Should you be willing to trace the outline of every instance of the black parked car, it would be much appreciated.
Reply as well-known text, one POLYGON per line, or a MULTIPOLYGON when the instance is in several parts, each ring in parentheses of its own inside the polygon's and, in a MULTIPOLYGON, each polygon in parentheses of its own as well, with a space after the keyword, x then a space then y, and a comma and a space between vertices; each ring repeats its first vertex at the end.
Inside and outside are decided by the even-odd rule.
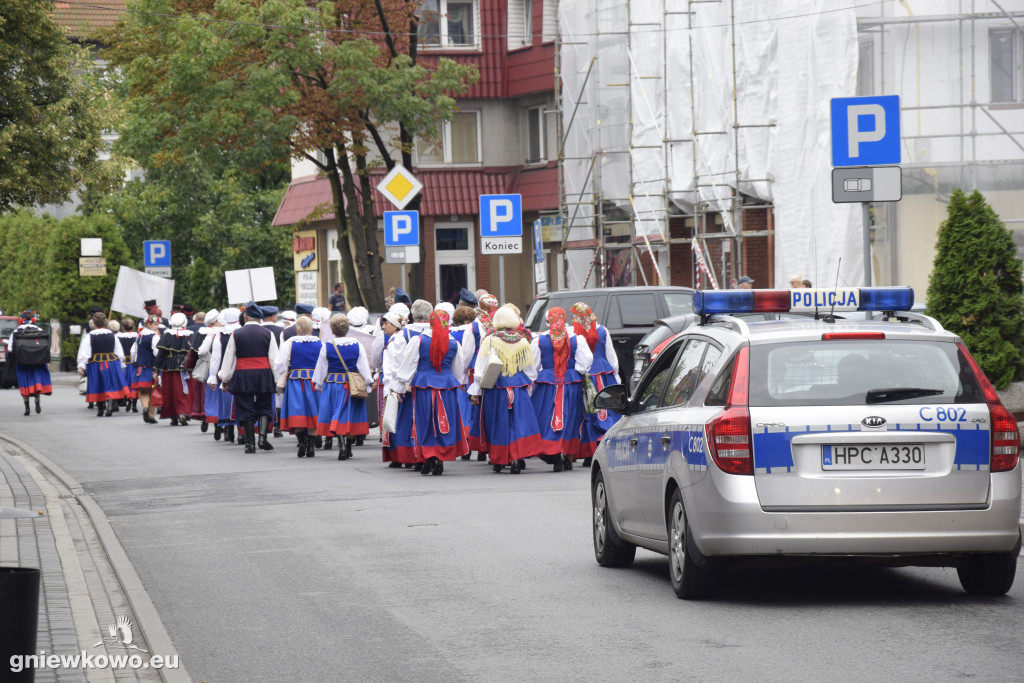
POLYGON ((607 328, 619 361, 619 375, 622 382, 628 383, 634 367, 633 349, 658 319, 692 313, 691 304, 694 290, 690 288, 666 286, 644 286, 640 287, 619 287, 556 291, 537 297, 525 320, 526 326, 533 332, 543 331, 546 327, 545 313, 549 307, 563 307, 568 314, 572 305, 578 302, 586 303, 593 309, 599 323, 607 328))

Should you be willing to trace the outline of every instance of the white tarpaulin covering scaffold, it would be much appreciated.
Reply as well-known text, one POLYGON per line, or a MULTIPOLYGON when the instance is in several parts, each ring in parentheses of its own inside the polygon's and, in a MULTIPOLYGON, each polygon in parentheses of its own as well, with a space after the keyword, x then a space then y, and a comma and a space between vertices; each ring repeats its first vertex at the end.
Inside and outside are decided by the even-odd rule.
MULTIPOLYGON (((861 211, 858 205, 831 202, 830 99, 856 95, 858 42, 853 0, 725 0, 715 3, 692 3, 676 0, 560 0, 559 9, 564 140, 564 194, 567 240, 600 239, 594 232, 596 197, 605 213, 614 208, 630 216, 639 251, 668 234, 668 215, 693 215, 696 211, 720 213, 726 232, 736 232, 734 202, 737 193, 774 206, 776 285, 797 273, 816 282, 852 286, 863 284, 861 211)), ((593 258, 593 251, 568 251, 568 287, 580 286, 593 258)))

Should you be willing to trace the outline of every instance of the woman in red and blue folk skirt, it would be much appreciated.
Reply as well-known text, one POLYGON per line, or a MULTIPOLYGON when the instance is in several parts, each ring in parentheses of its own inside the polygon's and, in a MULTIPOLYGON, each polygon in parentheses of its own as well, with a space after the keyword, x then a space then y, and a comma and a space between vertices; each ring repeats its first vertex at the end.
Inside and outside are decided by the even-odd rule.
POLYGON ((138 391, 132 387, 132 377, 134 373, 134 368, 132 364, 132 349, 137 337, 134 320, 127 317, 120 322, 121 330, 115 334, 121 346, 124 354, 125 364, 124 373, 129 392, 126 398, 126 412, 138 412, 136 405, 138 397, 138 391))
POLYGON ((130 355, 133 370, 131 378, 131 389, 138 393, 143 409, 142 413, 144 422, 148 424, 158 423, 155 417, 155 407, 151 400, 152 392, 157 380, 154 368, 157 346, 160 336, 159 328, 161 321, 159 309, 155 309, 155 313, 148 316, 143 322, 132 348, 130 355))
MULTIPOLYGON (((475 369, 482 341, 487 336, 494 332, 493 317, 499 308, 499 303, 496 297, 488 293, 479 296, 478 305, 474 311, 477 315, 476 319, 471 325, 471 333, 475 343, 474 353, 470 361, 471 374, 475 374, 475 369)), ((468 444, 470 449, 478 453, 477 459, 481 461, 485 460, 489 451, 485 436, 482 432, 483 423, 479 405, 473 404, 470 416, 470 432, 468 438, 468 444)), ((469 381, 473 382, 472 376, 469 381)))
POLYGON ((407 387, 412 387, 413 410, 416 427, 416 441, 424 462, 421 474, 442 475, 444 462, 452 461, 468 452, 459 405, 458 394, 461 390, 460 378, 465 374, 465 363, 459 342, 449 334, 450 316, 446 310, 434 310, 429 317, 430 328, 421 334, 410 339, 403 351, 396 377, 395 390, 401 392, 407 387))
POLYGON ((495 473, 509 465, 511 473, 518 474, 523 468, 523 459, 537 454, 541 445, 539 429, 528 391, 537 375, 530 344, 517 329, 520 322, 518 316, 510 309, 499 309, 493 316, 493 333, 483 337, 477 357, 473 382, 469 390, 473 403, 481 407, 481 436, 488 444, 490 462, 495 473), (479 383, 492 350, 502 363, 502 368, 493 388, 482 389, 479 383))
POLYGON ((7 362, 14 365, 19 389, 25 408, 24 416, 30 416, 30 399, 34 396, 35 412, 41 413, 40 396, 53 394, 48 364, 50 359, 50 345, 48 335, 36 325, 37 317, 33 311, 27 310, 20 313, 18 326, 7 341, 8 349, 7 362))
MULTIPOLYGON (((598 324, 595 314, 589 305, 581 302, 573 305, 570 312, 576 337, 585 339, 593 355, 593 361, 589 371, 596 390, 599 391, 607 386, 620 383, 618 359, 612 344, 606 327, 598 324)), ((589 466, 592 457, 603 435, 622 417, 618 413, 604 409, 591 413, 585 413, 582 431, 581 448, 585 466, 589 466)))
POLYGON ((280 428, 296 435, 298 442, 297 457, 315 457, 315 437, 319 412, 320 394, 315 390, 313 378, 315 369, 323 347, 323 342, 312 334, 312 319, 305 317, 296 319, 296 333, 284 341, 278 355, 278 387, 282 394, 279 401, 281 407, 280 428))
POLYGON ((126 397, 129 392, 125 379, 123 350, 114 333, 107 328, 107 319, 104 313, 98 312, 92 316, 93 329, 82 336, 77 361, 79 375, 87 377, 87 402, 96 404, 98 417, 113 415, 113 401, 126 397))
POLYGON ((330 329, 335 338, 323 344, 315 368, 313 379, 317 389, 321 392, 316 434, 323 436, 339 436, 339 461, 352 457, 351 446, 356 436, 369 434, 369 425, 365 398, 351 397, 349 391, 349 375, 357 372, 362 376, 368 390, 372 384, 367 355, 362 345, 355 339, 346 337, 349 327, 347 316, 338 312, 330 318, 330 329))
MULTIPOLYGON (((476 352, 476 346, 473 328, 475 313, 470 306, 459 306, 454 312, 450 336, 460 343, 461 352, 467 371, 466 375, 458 378, 463 383, 458 392, 459 405, 463 431, 467 441, 467 449, 472 450, 468 443, 472 425, 473 406, 467 391, 471 379, 469 373, 475 360, 476 352)), ((466 454, 461 456, 463 460, 467 460, 471 457, 468 451, 466 454)))
POLYGON ((532 342, 533 359, 538 373, 532 396, 532 400, 542 439, 540 454, 546 456, 544 460, 554 465, 555 472, 571 469, 574 459, 582 456, 581 433, 583 422, 583 373, 587 372, 592 364, 593 356, 585 340, 568 331, 565 310, 554 306, 547 313, 549 331, 536 336, 532 342))
POLYGON ((186 425, 191 411, 190 384, 189 386, 190 373, 181 366, 189 350, 192 337, 194 333, 186 328, 187 318, 183 312, 173 313, 170 319, 170 328, 164 331, 157 345, 157 351, 154 367, 161 372, 161 391, 163 395, 163 402, 161 410, 161 419, 169 419, 171 426, 186 425))

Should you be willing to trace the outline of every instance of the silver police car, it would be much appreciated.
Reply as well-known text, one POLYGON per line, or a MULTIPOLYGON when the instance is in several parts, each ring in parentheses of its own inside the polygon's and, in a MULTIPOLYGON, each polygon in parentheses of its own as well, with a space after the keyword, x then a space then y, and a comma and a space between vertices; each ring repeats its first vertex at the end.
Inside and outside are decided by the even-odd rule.
POLYGON ((956 566, 962 587, 971 594, 999 595, 1011 589, 1020 547, 1021 474, 1018 459, 1020 441, 1016 423, 960 339, 931 318, 911 311, 914 293, 908 288, 855 288, 828 290, 737 290, 696 292, 693 304, 696 321, 666 348, 647 371, 631 397, 622 384, 604 388, 595 403, 624 415, 606 435, 594 457, 591 475, 594 549, 598 564, 614 568, 631 565, 637 546, 668 555, 672 587, 681 599, 712 597, 724 569, 739 562, 824 557, 894 565, 956 566), (803 320, 754 321, 736 314, 809 310, 817 315, 803 320), (835 311, 879 311, 875 319, 838 319, 835 311))

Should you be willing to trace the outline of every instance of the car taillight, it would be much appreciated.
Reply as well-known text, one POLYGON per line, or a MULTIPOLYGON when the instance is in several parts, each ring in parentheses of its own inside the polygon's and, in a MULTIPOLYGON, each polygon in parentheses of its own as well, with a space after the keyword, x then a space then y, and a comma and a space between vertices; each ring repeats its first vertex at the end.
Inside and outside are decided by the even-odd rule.
POLYGON ((705 430, 707 443, 714 462, 724 472, 734 474, 753 475, 752 438, 749 412, 747 407, 749 380, 749 348, 744 346, 737 354, 733 367, 733 374, 726 406, 722 413, 707 423, 705 430))
POLYGON ((821 338, 823 341, 836 340, 864 340, 868 339, 877 340, 885 340, 885 334, 881 332, 840 332, 838 333, 823 333, 821 338))
POLYGON ((1019 458, 1020 444, 1020 437, 1015 418, 1002 404, 995 390, 973 357, 962 343, 957 344, 966 359, 980 385, 988 405, 991 425, 990 472, 1008 471, 1015 468, 1019 458))

